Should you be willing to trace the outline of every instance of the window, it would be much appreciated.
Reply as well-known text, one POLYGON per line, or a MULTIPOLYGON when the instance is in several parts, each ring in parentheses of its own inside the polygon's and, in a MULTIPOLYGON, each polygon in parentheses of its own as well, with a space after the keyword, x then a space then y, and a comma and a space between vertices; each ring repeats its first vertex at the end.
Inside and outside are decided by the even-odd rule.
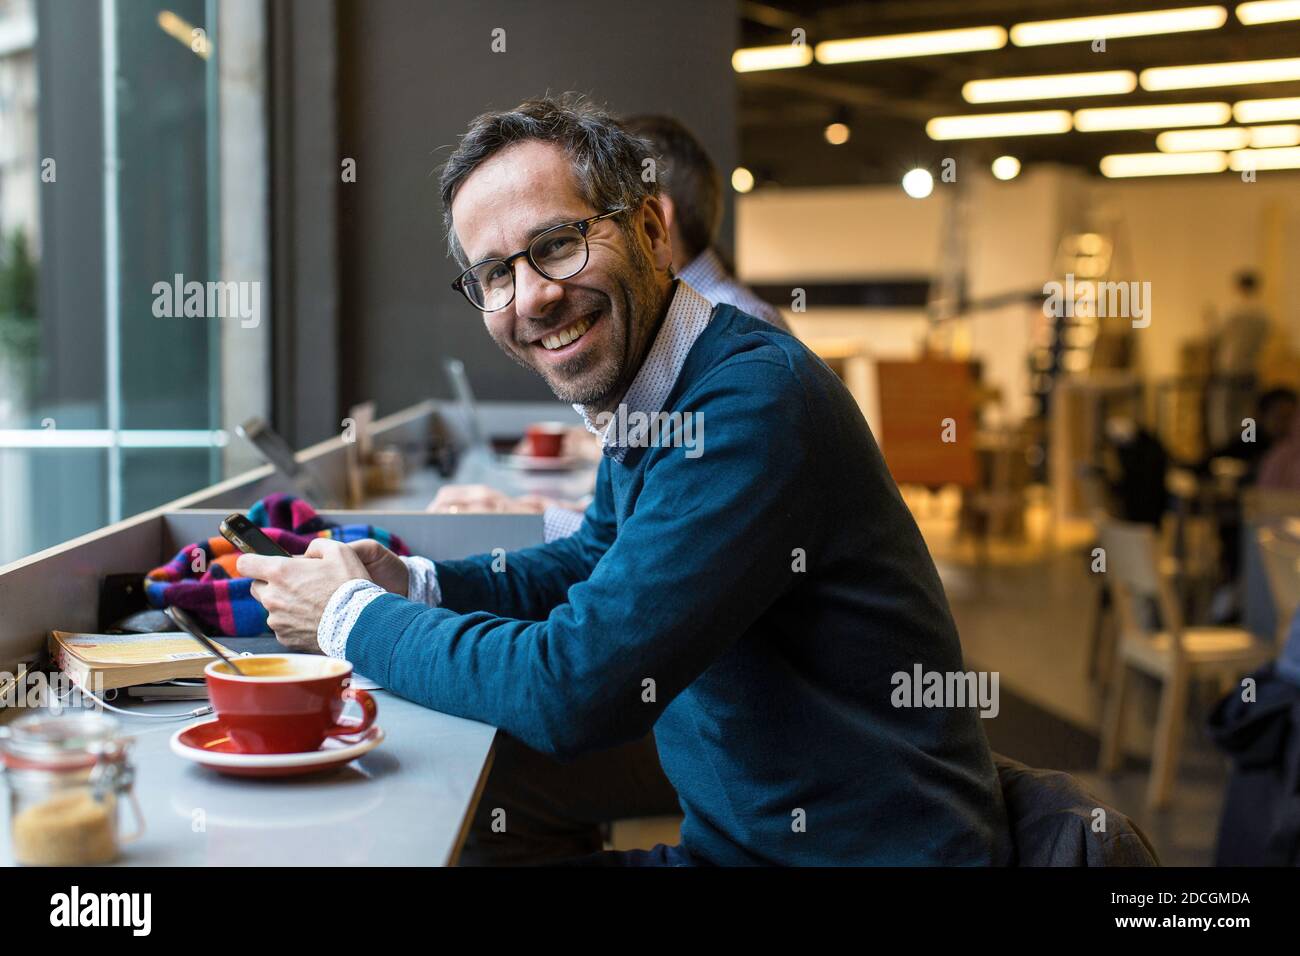
POLYGON ((235 422, 264 413, 267 346, 264 66, 264 9, 256 0, 219 6, 203 0, 111 0, 71 4, 0 0, 0 565, 213 483, 251 463, 226 441, 235 422))

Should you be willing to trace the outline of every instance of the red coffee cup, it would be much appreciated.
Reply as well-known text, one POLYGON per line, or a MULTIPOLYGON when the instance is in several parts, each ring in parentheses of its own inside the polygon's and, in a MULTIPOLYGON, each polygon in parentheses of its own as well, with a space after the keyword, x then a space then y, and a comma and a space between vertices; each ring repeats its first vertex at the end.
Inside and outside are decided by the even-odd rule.
POLYGON ((344 685, 353 672, 350 662, 322 656, 299 654, 265 654, 234 658, 244 675, 234 674, 223 661, 213 661, 204 669, 211 702, 235 747, 243 753, 300 753, 318 750, 325 738, 360 734, 369 729, 377 715, 377 704, 368 692, 344 685), (345 723, 340 721, 346 702, 353 701, 361 708, 361 719, 345 723))
POLYGON ((526 431, 529 453, 535 457, 559 457, 562 453, 566 426, 557 422, 543 422, 529 425, 526 431))

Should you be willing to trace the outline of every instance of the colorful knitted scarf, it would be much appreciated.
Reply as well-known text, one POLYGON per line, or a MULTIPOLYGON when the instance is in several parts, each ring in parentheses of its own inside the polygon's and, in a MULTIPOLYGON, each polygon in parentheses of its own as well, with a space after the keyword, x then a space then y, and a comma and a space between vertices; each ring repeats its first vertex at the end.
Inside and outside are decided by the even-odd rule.
MULTIPOLYGON (((209 632, 225 636, 249 636, 267 633, 266 611, 250 592, 253 579, 236 577, 235 565, 240 552, 221 535, 200 543, 188 544, 169 562, 145 575, 146 598, 153 607, 178 606, 196 617, 209 632)), ((326 537, 345 543, 371 538, 400 555, 410 554, 400 537, 370 525, 335 525, 325 522, 307 502, 279 492, 256 503, 247 514, 250 520, 264 530, 267 536, 293 555, 304 554, 313 538, 326 537)))

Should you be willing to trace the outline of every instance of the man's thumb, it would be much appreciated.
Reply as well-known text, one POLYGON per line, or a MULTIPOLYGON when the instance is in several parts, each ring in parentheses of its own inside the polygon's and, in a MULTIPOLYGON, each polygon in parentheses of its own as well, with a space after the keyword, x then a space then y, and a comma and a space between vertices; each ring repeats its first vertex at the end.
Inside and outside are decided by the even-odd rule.
POLYGON ((380 558, 386 549, 378 542, 372 539, 364 539, 359 541, 349 542, 348 545, 364 563, 370 563, 380 558))
POLYGON ((318 558, 324 557, 330 549, 337 548, 341 543, 329 538, 317 537, 310 542, 304 556, 318 558))

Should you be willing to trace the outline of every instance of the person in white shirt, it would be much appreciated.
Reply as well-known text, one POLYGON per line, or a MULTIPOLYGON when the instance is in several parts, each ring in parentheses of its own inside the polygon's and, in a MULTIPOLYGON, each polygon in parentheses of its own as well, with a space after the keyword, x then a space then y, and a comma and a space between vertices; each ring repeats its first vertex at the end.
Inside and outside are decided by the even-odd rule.
POLYGON ((674 272, 711 302, 729 304, 789 332, 789 328, 778 309, 760 298, 742 284, 729 272, 715 246, 722 216, 722 187, 719 173, 705 149, 688 129, 674 118, 663 115, 642 115, 623 119, 622 124, 625 129, 648 142, 657 159, 656 174, 672 242, 674 272))

